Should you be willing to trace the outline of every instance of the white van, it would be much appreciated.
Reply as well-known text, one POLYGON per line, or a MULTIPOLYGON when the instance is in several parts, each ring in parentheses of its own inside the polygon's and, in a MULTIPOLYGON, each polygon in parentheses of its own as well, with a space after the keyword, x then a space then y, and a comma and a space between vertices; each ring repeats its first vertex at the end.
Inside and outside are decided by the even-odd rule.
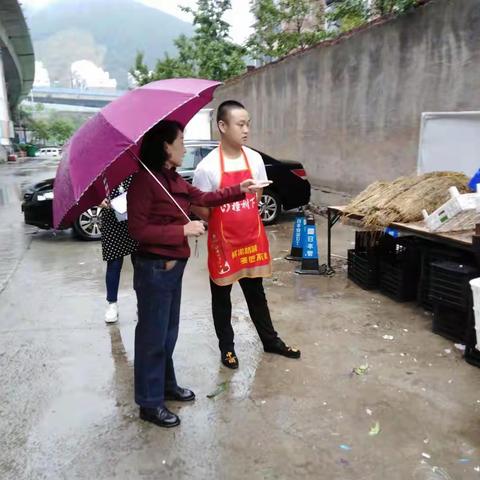
POLYGON ((60 148, 52 147, 45 147, 47 148, 42 148, 37 151, 36 153, 36 157, 43 157, 41 158, 50 157, 60 157, 61 153, 61 152, 60 148))

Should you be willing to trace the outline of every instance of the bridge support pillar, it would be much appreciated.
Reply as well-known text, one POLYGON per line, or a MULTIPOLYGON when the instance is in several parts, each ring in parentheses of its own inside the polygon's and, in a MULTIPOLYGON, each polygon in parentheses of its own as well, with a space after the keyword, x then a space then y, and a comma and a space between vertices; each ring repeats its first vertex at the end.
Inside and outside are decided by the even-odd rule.
POLYGON ((12 135, 7 93, 3 64, 2 51, 0 48, 0 162, 5 161, 7 157, 7 148, 10 144, 10 139, 12 135))

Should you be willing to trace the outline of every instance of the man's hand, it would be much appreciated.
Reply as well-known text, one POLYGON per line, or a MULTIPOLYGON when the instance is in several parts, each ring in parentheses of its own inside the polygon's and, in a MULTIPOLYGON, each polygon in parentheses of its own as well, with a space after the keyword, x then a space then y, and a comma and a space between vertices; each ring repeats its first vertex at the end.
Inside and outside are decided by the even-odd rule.
POLYGON ((262 190, 262 189, 272 183, 271 181, 263 181, 257 182, 251 179, 247 179, 240 183, 240 187, 242 192, 245 193, 256 193, 260 192, 260 195, 262 190))
POLYGON ((205 233, 205 228, 202 222, 200 221, 192 221, 184 225, 184 236, 188 236, 186 237, 193 236, 198 237, 205 233))
POLYGON ((255 185, 255 181, 252 179, 247 179, 240 183, 240 188, 242 193, 251 193, 250 187, 253 185, 255 185))

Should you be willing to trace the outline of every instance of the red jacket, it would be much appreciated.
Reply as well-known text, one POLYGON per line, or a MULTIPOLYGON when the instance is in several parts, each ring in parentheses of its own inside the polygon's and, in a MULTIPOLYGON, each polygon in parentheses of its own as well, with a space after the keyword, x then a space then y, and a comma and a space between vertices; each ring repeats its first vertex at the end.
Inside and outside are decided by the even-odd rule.
MULTIPOLYGON (((186 219, 160 186, 146 170, 142 169, 133 179, 128 191, 127 197, 128 227, 131 237, 139 242, 138 251, 156 254, 165 258, 180 259, 187 259, 190 255, 190 249, 187 239, 184 235, 183 226, 187 223, 186 219)), ((154 173, 158 179, 167 189, 186 213, 190 214, 190 205, 212 207, 244 199, 246 195, 240 191, 240 186, 230 187, 213 192, 205 193, 194 187, 186 181, 174 170, 164 168, 159 172, 154 173)))

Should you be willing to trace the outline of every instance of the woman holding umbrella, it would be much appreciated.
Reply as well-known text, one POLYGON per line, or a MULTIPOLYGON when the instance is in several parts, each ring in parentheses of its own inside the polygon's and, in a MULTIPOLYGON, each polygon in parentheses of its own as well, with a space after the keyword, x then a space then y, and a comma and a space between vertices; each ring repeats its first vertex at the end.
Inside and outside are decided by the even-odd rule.
POLYGON ((163 427, 175 427, 181 422, 178 417, 164 406, 164 400, 191 401, 196 397, 192 391, 178 386, 176 379, 172 357, 178 334, 182 279, 183 274, 190 252, 187 237, 197 237, 206 232, 201 221, 190 221, 188 216, 191 205, 204 206, 216 206, 244 199, 245 193, 257 191, 258 187, 252 179, 246 180, 238 185, 209 193, 202 192, 189 184, 175 170, 181 165, 185 151, 183 140, 183 125, 173 121, 161 121, 144 136, 140 151, 140 162, 143 167, 133 180, 128 195, 129 233, 139 244, 134 270, 134 287, 137 296, 138 318, 135 335, 135 399, 140 408, 140 418, 163 427))

